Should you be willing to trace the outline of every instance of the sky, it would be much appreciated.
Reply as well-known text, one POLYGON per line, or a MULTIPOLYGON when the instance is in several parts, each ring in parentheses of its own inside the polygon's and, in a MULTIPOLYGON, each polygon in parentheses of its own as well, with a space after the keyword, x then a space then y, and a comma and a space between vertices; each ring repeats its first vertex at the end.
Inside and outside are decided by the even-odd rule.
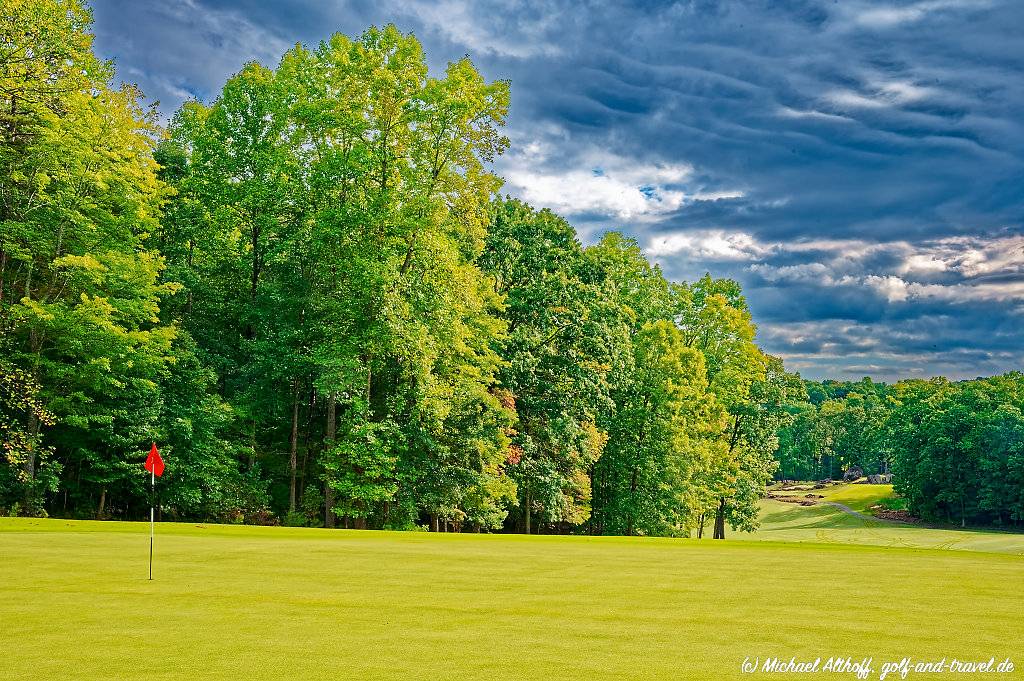
POLYGON ((187 98, 212 102, 226 79, 252 59, 272 67, 295 42, 314 45, 336 31, 356 36, 369 26, 392 23, 422 41, 432 70, 438 74, 448 62, 468 54, 486 78, 511 81, 512 105, 506 132, 513 145, 494 167, 506 181, 503 192, 564 215, 587 244, 611 228, 630 234, 673 280, 692 280, 705 272, 741 281, 753 314, 761 346, 807 378, 890 380, 941 375, 960 379, 1024 369, 1024 6, 1020 0, 692 0, 680 2, 436 1, 93 0, 97 52, 115 61, 120 79, 138 84, 166 118, 187 98))

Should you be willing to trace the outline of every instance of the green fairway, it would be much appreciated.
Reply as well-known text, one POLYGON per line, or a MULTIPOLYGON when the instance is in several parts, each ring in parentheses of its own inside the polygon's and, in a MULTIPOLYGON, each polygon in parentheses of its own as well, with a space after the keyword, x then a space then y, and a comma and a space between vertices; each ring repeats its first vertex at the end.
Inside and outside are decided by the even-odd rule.
POLYGON ((840 484, 810 491, 824 497, 824 501, 840 503, 860 512, 870 513, 869 508, 885 499, 891 499, 896 497, 891 484, 881 484, 877 485, 865 484, 840 484))
POLYGON ((931 548, 1005 553, 1024 555, 1024 533, 936 528, 881 520, 849 513, 826 502, 839 503, 861 514, 870 515, 869 507, 884 499, 893 497, 892 487, 888 485, 849 484, 796 492, 778 492, 798 497, 811 493, 824 496, 816 506, 804 506, 767 499, 761 501, 761 527, 755 534, 731 534, 730 539, 780 542, 860 544, 912 548, 931 548))
MULTIPOLYGON (((4 678, 203 679, 432 679, 757 678, 739 673, 744 657, 874 656, 875 677, 882 661, 895 659, 1020 657, 1019 632, 1024 630, 1020 587, 1024 564, 1019 556, 994 553, 806 543, 370 532, 177 524, 158 525, 155 580, 147 582, 148 524, 51 520, 1 519, 0 528, 0 619, 4 624, 4 678)), ((811 530, 772 525, 756 539, 811 530)))

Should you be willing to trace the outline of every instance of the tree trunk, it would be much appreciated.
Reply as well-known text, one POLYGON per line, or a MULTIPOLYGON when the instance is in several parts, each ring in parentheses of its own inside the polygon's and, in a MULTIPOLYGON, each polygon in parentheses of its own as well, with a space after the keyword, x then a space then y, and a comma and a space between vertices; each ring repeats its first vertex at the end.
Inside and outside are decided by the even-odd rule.
POLYGON ((706 522, 706 513, 701 513, 698 518, 698 527, 697 538, 702 539, 705 528, 706 522))
MULTIPOLYGON (((26 511, 34 505, 33 492, 34 485, 36 456, 35 449, 35 441, 41 426, 36 410, 30 408, 27 418, 27 428, 29 439, 27 456, 23 466, 26 480, 25 497, 26 511)), ((38 357, 43 343, 36 328, 32 327, 29 334, 30 352, 38 357)), ((31 372, 34 379, 39 380, 38 367, 31 372)), ((28 274, 31 276, 31 267, 28 274)))
POLYGON ((590 482, 591 495, 590 514, 589 520, 587 524, 587 534, 595 535, 596 514, 595 512, 598 505, 598 501, 596 477, 596 466, 591 464, 588 474, 590 482))
POLYGON ((35 411, 30 408, 27 421, 27 427, 29 439, 26 458, 23 464, 23 469, 25 476, 26 483, 24 496, 25 512, 35 512, 34 484, 36 457, 35 446, 40 427, 40 421, 35 411))
POLYGON ((6 251, 0 246, 0 306, 2 306, 4 295, 4 280, 8 256, 6 251))
POLYGON ((726 501, 724 497, 720 499, 720 503, 716 513, 714 532, 714 539, 725 539, 725 515, 726 501))
MULTIPOLYGON (((190 239, 187 260, 187 267, 191 272, 193 264, 193 256, 195 243, 194 239, 190 239)), ((186 307, 185 309, 186 315, 191 316, 193 304, 193 292, 191 287, 189 287, 187 297, 186 307)))
POLYGON ((526 534, 531 534, 531 506, 532 502, 529 485, 524 490, 524 526, 526 534))
POLYGON ((298 474, 298 478, 297 497, 300 502, 303 499, 307 483, 308 466, 308 462, 311 445, 311 434, 316 402, 316 392, 315 388, 311 388, 309 398, 307 416, 303 431, 303 456, 298 474))
MULTIPOLYGON (((260 227, 257 221, 253 220, 251 227, 251 232, 250 241, 252 253, 252 264, 250 276, 250 303, 252 307, 250 311, 254 317, 257 298, 259 278, 261 269, 260 240, 260 227)), ((251 339, 255 338, 256 330, 254 326, 252 316, 247 320, 243 335, 247 339, 251 339)))
POLYGON ((626 535, 630 536, 634 536, 634 515, 636 491, 638 482, 638 470, 634 468, 631 475, 629 512, 626 535))
POLYGON ((300 469, 298 475, 300 483, 297 492, 298 499, 304 498, 307 483, 309 448, 308 438, 304 449, 304 453, 300 469))
POLYGON ((106 502, 107 488, 103 487, 101 491, 101 495, 99 501, 97 513, 97 519, 102 519, 103 517, 106 502))
POLYGON ((289 461, 290 467, 289 508, 289 512, 294 514, 296 510, 296 489, 297 467, 298 422, 299 413, 298 388, 298 380, 293 381, 293 402, 292 417, 290 439, 290 457, 289 461))
MULTIPOLYGON (((325 445, 329 448, 333 445, 336 435, 336 396, 333 392, 328 395, 325 435, 325 445)), ((325 487, 325 527, 330 528, 335 528, 335 516, 333 510, 334 494, 329 482, 325 487)))
POLYGON ((36 412, 30 409, 27 419, 27 428, 29 439, 27 456, 23 464, 23 469, 27 483, 31 486, 35 473, 35 453, 34 442, 39 430, 39 421, 36 412))
MULTIPOLYGON (((25 298, 31 298, 32 277, 34 269, 34 261, 30 260, 28 263, 25 282, 24 295, 25 298)), ((32 332, 35 333, 34 326, 32 332)))
POLYGON ((261 259, 259 245, 261 229, 258 223, 254 221, 252 226, 251 235, 252 256, 253 258, 250 281, 250 285, 251 289, 250 293, 252 301, 256 299, 258 290, 258 284, 261 266, 261 259))

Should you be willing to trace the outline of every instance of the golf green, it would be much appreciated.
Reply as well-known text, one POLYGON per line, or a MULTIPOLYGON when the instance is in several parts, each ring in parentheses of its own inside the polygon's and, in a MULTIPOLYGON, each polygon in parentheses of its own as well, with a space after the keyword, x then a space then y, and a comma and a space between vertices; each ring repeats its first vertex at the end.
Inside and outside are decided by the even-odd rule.
POLYGON ((3 518, 0 522, 0 620, 4 625, 3 676, 15 679, 87 678, 92 679, 715 679, 764 677, 740 672, 745 659, 873 658, 873 679, 887 660, 1012 659, 1019 670, 996 678, 1024 677, 1020 636, 1024 628, 1024 560, 1017 554, 819 543, 406 533, 176 524, 158 524, 154 581, 147 581, 148 524, 3 518))

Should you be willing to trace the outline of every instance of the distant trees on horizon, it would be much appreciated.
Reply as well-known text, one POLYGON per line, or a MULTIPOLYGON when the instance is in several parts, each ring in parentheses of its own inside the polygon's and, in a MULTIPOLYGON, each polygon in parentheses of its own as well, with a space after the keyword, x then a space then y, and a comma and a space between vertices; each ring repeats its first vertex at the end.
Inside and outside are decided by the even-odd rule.
POLYGON ((965 525, 1021 526, 1024 516, 1024 373, 1012 372, 1002 376, 955 382, 943 378, 903 380, 891 385, 864 379, 858 382, 805 381, 809 401, 793 405, 793 418, 780 429, 777 477, 785 479, 839 478, 851 466, 860 467, 865 473, 892 472, 895 491, 907 499, 911 513, 929 521, 965 525))

